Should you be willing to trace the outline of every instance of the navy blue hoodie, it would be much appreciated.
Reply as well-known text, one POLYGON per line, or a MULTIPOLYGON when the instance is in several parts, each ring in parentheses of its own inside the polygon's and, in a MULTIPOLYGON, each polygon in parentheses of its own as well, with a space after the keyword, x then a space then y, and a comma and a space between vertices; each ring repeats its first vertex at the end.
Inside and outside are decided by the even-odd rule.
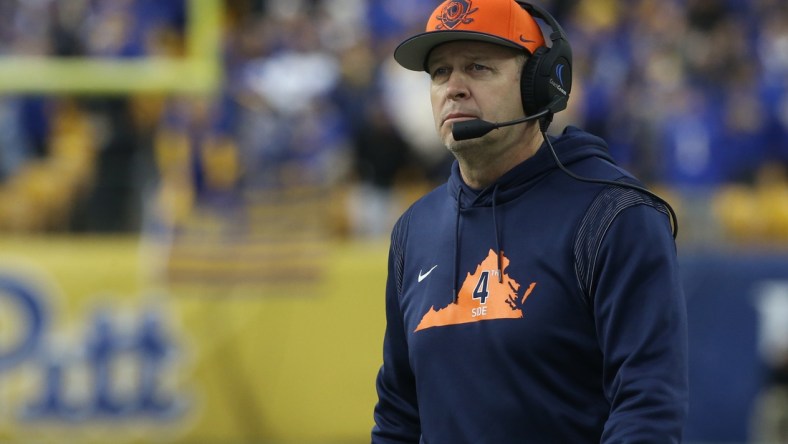
MULTIPOLYGON (((402 215, 393 229, 389 258, 383 364, 377 378, 378 401, 374 414, 373 443, 463 444, 633 442, 663 443, 680 442, 687 409, 686 303, 679 282, 676 250, 665 205, 644 193, 623 187, 577 181, 558 169, 545 144, 536 153, 483 191, 472 189, 462 181, 456 161, 449 182, 421 198, 402 215)), ((638 183, 609 157, 604 140, 569 126, 553 145, 566 167, 579 176, 638 183)))

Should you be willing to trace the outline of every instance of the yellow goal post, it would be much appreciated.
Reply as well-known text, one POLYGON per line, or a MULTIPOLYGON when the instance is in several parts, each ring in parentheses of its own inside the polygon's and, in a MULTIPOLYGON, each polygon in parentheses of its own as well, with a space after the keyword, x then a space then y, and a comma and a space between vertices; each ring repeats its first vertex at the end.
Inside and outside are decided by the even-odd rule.
POLYGON ((187 21, 185 33, 185 55, 181 57, 152 56, 133 58, 65 57, 29 56, 0 56, 0 93, 21 94, 25 93, 46 94, 121 94, 144 93, 203 94, 213 92, 219 86, 222 74, 221 65, 221 34, 223 0, 187 0, 187 21))

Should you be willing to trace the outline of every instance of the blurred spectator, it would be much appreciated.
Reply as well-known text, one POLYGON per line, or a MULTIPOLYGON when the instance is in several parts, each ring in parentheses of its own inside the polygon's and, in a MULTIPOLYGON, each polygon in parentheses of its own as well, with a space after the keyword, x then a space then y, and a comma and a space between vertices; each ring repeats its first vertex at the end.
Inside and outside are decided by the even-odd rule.
POLYGON ((409 145, 402 137, 387 114, 381 98, 372 96, 365 101, 366 105, 363 115, 357 123, 353 132, 353 149, 355 168, 359 183, 355 190, 355 198, 351 202, 351 218, 354 234, 364 236, 384 236, 388 234, 396 221, 400 207, 397 202, 395 188, 398 180, 402 180, 413 159, 409 145))
POLYGON ((97 133, 92 123, 77 101, 66 98, 60 98, 51 102, 47 115, 50 120, 47 125, 48 130, 44 137, 46 154, 38 157, 31 155, 7 177, 0 188, 0 228, 12 231, 59 231, 69 227, 71 214, 91 189, 95 161, 97 133))

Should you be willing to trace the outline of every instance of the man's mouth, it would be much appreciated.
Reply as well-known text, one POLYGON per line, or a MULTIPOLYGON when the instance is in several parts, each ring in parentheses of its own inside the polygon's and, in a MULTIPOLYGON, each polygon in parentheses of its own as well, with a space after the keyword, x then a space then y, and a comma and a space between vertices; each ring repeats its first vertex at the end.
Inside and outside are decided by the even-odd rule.
POLYGON ((475 119, 479 118, 471 114, 459 113, 451 113, 444 118, 443 123, 449 123, 451 124, 455 122, 475 119))

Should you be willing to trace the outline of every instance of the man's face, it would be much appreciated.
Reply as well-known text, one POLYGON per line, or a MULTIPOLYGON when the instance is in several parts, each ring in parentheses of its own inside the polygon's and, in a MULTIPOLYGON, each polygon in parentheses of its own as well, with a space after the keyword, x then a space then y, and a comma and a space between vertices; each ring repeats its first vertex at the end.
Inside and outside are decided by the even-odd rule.
POLYGON ((522 139, 524 128, 520 125, 495 130, 482 138, 459 142, 454 141, 451 131, 455 122, 477 118, 492 122, 503 122, 524 116, 520 93, 520 75, 524 56, 511 49, 499 45, 470 41, 456 41, 440 45, 431 52, 426 66, 431 79, 431 101, 436 128, 442 141, 451 151, 458 153, 467 148, 482 145, 493 151, 495 146, 505 149, 518 143, 522 139))

